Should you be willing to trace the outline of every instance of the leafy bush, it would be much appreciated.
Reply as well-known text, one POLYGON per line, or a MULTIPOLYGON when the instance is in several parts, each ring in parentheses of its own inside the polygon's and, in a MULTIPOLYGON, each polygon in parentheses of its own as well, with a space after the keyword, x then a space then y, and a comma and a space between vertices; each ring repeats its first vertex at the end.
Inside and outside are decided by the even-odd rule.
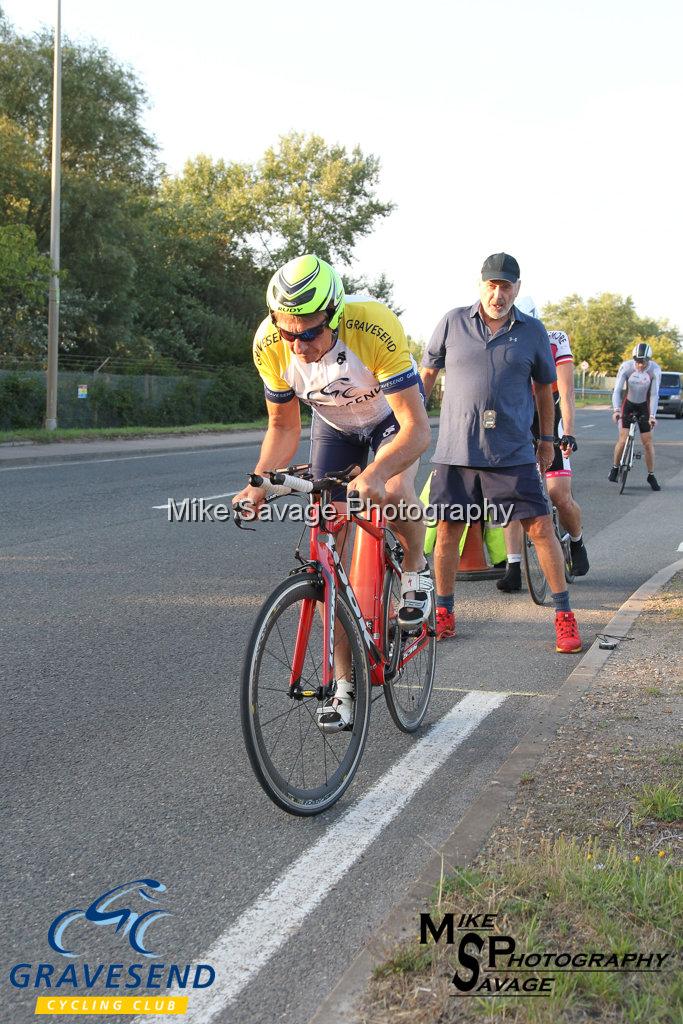
POLYGON ((252 367, 230 366, 221 371, 214 380, 205 398, 203 405, 204 421, 209 422, 243 422, 262 417, 265 411, 262 381, 252 367))
MULTIPOLYGON (((154 412, 153 419, 157 425, 180 426, 201 422, 199 389, 196 381, 187 377, 178 381, 172 390, 161 401, 154 412)), ((150 422, 149 415, 146 422, 150 422)))
POLYGON ((0 377, 0 429, 18 429, 42 426, 46 404, 46 386, 42 380, 15 373, 0 377))
POLYGON ((131 426, 145 423, 145 413, 143 400, 132 384, 124 383, 114 387, 102 379, 96 379, 89 384, 88 399, 92 413, 92 426, 99 427, 106 427, 131 426))

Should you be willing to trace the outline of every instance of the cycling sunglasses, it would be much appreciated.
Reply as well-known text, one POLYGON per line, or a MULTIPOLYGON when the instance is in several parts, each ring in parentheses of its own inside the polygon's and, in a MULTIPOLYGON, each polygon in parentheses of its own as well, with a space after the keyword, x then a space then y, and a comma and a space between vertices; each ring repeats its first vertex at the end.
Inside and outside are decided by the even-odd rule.
POLYGON ((273 314, 271 314, 271 319, 281 337, 288 342, 300 341, 306 343, 311 342, 318 338, 327 327, 328 323, 327 316, 322 323, 313 327, 300 332, 291 332, 284 329, 278 325, 273 314))

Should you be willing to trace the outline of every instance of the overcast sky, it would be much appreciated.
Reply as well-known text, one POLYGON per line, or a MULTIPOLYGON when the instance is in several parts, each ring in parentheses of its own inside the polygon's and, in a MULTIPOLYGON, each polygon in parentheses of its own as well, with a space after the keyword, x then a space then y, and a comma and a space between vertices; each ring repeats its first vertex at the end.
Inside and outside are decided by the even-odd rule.
MULTIPOLYGON (((380 198, 395 201, 397 208, 357 250, 356 273, 386 273, 395 283, 395 301, 405 308, 404 325, 414 337, 426 338, 446 309, 474 301, 481 262, 490 252, 506 250, 519 259, 524 291, 542 304, 577 292, 585 298, 606 290, 632 296, 639 315, 669 319, 683 331, 683 281, 680 277, 683 75, 680 53, 683 25, 680 0, 603 0, 488 2, 362 2, 292 4, 263 0, 243 4, 169 0, 62 0, 62 31, 73 40, 95 40, 136 71, 150 97, 146 121, 170 173, 180 173, 185 160, 201 153, 227 160, 255 160, 282 135, 296 129, 376 155, 381 159, 380 198)), ((57 0, 0 0, 8 18, 17 30, 28 33, 54 21, 57 0)))

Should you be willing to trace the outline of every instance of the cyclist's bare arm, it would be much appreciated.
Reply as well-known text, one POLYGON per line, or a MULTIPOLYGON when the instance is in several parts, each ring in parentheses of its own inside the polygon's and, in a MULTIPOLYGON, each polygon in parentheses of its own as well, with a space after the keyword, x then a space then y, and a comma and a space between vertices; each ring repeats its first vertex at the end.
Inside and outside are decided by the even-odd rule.
POLYGON ((556 366, 558 390, 560 401, 560 409, 562 421, 563 433, 574 436, 575 406, 574 373, 574 364, 570 362, 563 362, 556 366))
MULTIPOLYGON (((554 401, 551 383, 541 383, 534 381, 534 389, 539 421, 539 433, 541 437, 546 436, 552 437, 554 433, 554 401)), ((548 442, 539 440, 537 451, 537 457, 541 471, 545 472, 552 463, 554 457, 553 440, 548 442)))
POLYGON ((388 480, 409 468, 428 449, 431 438, 429 423, 418 385, 416 384, 401 391, 385 395, 387 400, 398 422, 400 430, 389 443, 381 447, 375 459, 366 470, 355 479, 354 486, 362 499, 380 502, 385 498, 385 486, 388 480))
POLYGON ((420 375, 422 379, 427 400, 429 399, 440 370, 438 368, 428 367, 420 367, 420 375))
POLYGON ((612 396, 613 418, 617 421, 621 415, 621 407, 623 395, 623 390, 627 382, 626 363, 622 363, 619 369, 612 396))
MULTIPOLYGON (((254 472, 259 474, 291 463, 298 447, 301 433, 300 404, 296 397, 285 403, 266 402, 268 414, 268 427, 262 443, 261 450, 254 472)), ((249 502, 256 508, 265 501, 266 493, 263 488, 256 488, 249 485, 232 498, 233 504, 249 502)))

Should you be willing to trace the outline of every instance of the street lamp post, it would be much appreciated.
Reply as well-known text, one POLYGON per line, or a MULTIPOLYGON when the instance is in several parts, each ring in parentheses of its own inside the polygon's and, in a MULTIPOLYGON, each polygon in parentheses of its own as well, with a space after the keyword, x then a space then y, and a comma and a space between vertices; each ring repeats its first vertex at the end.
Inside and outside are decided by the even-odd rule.
POLYGON ((47 396, 45 426, 47 430, 54 430, 57 426, 58 345, 59 316, 60 222, 61 154, 61 0, 57 0, 57 13, 54 43, 53 96, 53 128, 52 149, 50 247, 51 271, 49 292, 48 331, 47 396))

